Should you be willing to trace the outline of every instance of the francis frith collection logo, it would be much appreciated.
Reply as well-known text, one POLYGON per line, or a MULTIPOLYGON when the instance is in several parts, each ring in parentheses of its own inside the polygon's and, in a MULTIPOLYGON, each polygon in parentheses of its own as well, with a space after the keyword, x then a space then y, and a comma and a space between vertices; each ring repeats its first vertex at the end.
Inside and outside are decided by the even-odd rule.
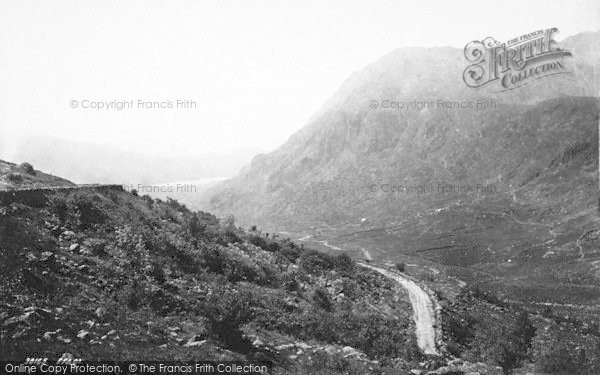
POLYGON ((480 41, 475 40, 466 45, 463 54, 470 64, 463 72, 463 80, 470 87, 475 88, 490 84, 500 85, 497 91, 507 91, 523 86, 535 80, 555 75, 571 73, 565 58, 573 55, 569 52, 559 48, 552 35, 558 31, 557 27, 543 30, 538 30, 512 39, 502 44, 490 36, 480 41))

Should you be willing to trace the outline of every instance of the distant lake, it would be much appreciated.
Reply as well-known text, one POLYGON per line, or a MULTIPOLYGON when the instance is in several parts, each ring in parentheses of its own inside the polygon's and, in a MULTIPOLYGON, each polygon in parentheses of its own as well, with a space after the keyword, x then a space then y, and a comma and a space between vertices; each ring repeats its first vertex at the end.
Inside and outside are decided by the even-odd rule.
POLYGON ((135 189, 141 195, 147 194, 154 197, 164 197, 168 196, 182 198, 190 193, 193 194, 197 193, 223 180, 227 179, 227 177, 214 177, 212 178, 205 178, 193 180, 167 182, 163 183, 145 183, 125 184, 123 185, 126 190, 130 190, 135 189))

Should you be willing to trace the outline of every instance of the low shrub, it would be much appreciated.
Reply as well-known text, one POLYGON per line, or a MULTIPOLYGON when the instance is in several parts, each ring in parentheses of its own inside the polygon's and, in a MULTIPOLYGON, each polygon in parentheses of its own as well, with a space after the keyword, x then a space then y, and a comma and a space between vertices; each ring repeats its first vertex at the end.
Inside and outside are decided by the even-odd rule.
POLYGON ((102 224, 106 221, 107 217, 104 213, 91 202, 89 198, 81 197, 75 201, 75 204, 79 221, 79 225, 82 229, 86 229, 90 227, 95 224, 102 224))
POLYGON ((206 301, 205 309, 208 319, 210 332, 233 350, 243 353, 248 351, 251 347, 251 343, 242 334, 241 327, 252 320, 255 314, 252 305, 252 296, 249 292, 227 290, 215 290, 206 301))
POLYGON ((285 258, 291 262, 296 262, 297 259, 301 256, 302 252, 301 248, 296 247, 292 247, 287 244, 281 248, 280 252, 285 258))
POLYGON ((259 247, 263 249, 266 249, 267 245, 267 243, 265 239, 260 236, 256 235, 250 235, 248 239, 248 241, 254 245, 259 247))
POLYGON ((334 261, 332 257, 324 253, 313 250, 306 251, 300 256, 299 261, 300 268, 308 273, 317 275, 334 268, 334 261))
POLYGON ((343 254, 338 255, 333 258, 334 267, 338 270, 346 273, 352 271, 354 266, 354 262, 353 261, 349 255, 345 253, 341 253, 343 254))
POLYGON ((23 181, 23 178, 21 174, 17 173, 8 173, 6 177, 10 182, 15 183, 19 183, 23 181))
POLYGON ((317 288, 313 293, 312 300, 315 306, 328 312, 331 312, 333 309, 333 304, 330 297, 328 293, 325 289, 321 288, 317 288))

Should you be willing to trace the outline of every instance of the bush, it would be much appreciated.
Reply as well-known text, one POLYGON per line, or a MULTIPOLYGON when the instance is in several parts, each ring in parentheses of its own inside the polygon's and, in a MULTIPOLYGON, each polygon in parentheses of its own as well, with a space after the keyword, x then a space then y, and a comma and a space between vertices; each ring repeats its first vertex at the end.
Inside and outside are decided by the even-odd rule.
POLYGON ((263 249, 266 249, 267 245, 267 243, 265 239, 257 235, 251 235, 248 239, 248 241, 254 245, 259 247, 263 249))
POLYGON ((251 294, 247 292, 227 290, 215 290, 207 300, 205 307, 209 324, 209 330, 219 339, 225 344, 235 351, 243 353, 248 351, 252 344, 242 336, 241 326, 251 321, 254 317, 254 312, 252 308, 252 298, 251 294))
POLYGON ((333 309, 333 304, 331 300, 327 291, 322 288, 318 288, 313 292, 312 299, 315 306, 324 310, 330 313, 333 309))
POLYGON ((507 307, 508 305, 494 294, 487 292, 483 291, 476 286, 470 289, 471 292, 475 298, 485 301, 493 305, 495 305, 501 307, 507 307))
POLYGON ((48 204, 51 212, 56 215, 62 224, 66 221, 69 208, 65 199, 57 196, 50 197, 48 204))
POLYGON ((349 255, 345 253, 343 253, 333 258, 334 265, 337 270, 344 272, 351 272, 353 268, 354 264, 353 261, 349 255))
POLYGON ((158 262, 154 262, 152 265, 152 269, 150 273, 150 274, 158 283, 162 284, 166 281, 166 277, 165 273, 163 269, 158 262))
POLYGON ((310 250, 305 252, 300 256, 299 261, 300 267, 308 273, 315 274, 321 274, 325 271, 330 270, 334 268, 334 261, 332 257, 324 253, 319 252, 314 250, 310 250))
POLYGON ((224 274, 227 266, 227 261, 224 254, 216 247, 203 248, 201 252, 203 262, 203 266, 210 272, 224 274))
POLYGON ((94 238, 85 239, 83 244, 85 247, 90 249, 93 255, 100 256, 102 257, 108 255, 107 251, 106 250, 107 240, 103 239, 94 238))
POLYGON ((10 173, 8 174, 7 175, 7 179, 11 182, 15 183, 19 183, 23 181, 22 175, 18 173, 10 173))
POLYGON ((457 316, 451 315, 446 320, 447 328, 450 335, 458 344, 465 346, 469 346, 469 345, 475 336, 475 332, 473 328, 473 324, 475 321, 475 319, 469 315, 465 316, 457 316))
POLYGON ((146 194, 142 196, 142 198, 146 204, 146 205, 148 208, 152 208, 154 203, 154 201, 152 197, 146 194))
POLYGON ((280 252, 288 261, 292 262, 296 262, 297 259, 301 256, 302 252, 302 250, 297 247, 290 247, 288 243, 281 248, 280 252))
POLYGON ((265 250, 272 252, 276 252, 280 250, 281 248, 281 247, 277 242, 273 241, 267 245, 267 246, 265 250))
POLYGON ((565 344, 559 343, 554 343, 547 351, 543 353, 541 359, 538 361, 539 365, 543 371, 551 374, 556 374, 563 375, 579 373, 581 369, 574 357, 575 357, 569 350, 569 349, 565 344))
POLYGON ((503 337, 499 338, 496 351, 498 364, 502 367, 504 374, 511 374, 513 369, 518 367, 523 360, 529 358, 528 354, 531 347, 531 341, 535 334, 536 329, 531 323, 527 312, 523 310, 514 324, 512 331, 503 337))
POLYGON ((135 310, 139 309, 143 303, 143 293, 137 280, 135 280, 125 288, 124 293, 125 302, 130 309, 135 310))
POLYGON ((405 263, 396 263, 395 265, 396 269, 400 272, 405 272, 405 263))
POLYGON ((189 220, 187 225, 190 232, 193 237, 198 238, 202 235, 203 235, 206 229, 206 224, 200 221, 199 215, 197 213, 193 213, 189 220))
POLYGON ((300 290, 300 285, 298 281, 295 277, 295 273, 284 273, 282 277, 281 284, 282 282, 282 287, 287 291, 291 292, 295 292, 300 290))
POLYGON ((234 231, 228 230, 224 233, 224 234, 223 238, 226 243, 239 243, 243 242, 241 240, 234 231))
POLYGON ((103 224, 107 218, 105 214, 101 210, 94 206, 94 204, 90 202, 89 198, 84 197, 80 197, 75 203, 79 219, 79 224, 81 228, 85 229, 90 227, 95 224, 103 224))
POLYGON ((332 313, 316 308, 306 310, 302 315, 300 327, 301 327, 301 332, 300 337, 306 340, 313 339, 328 342, 335 342, 338 338, 335 332, 336 320, 332 313))
POLYGON ((255 282, 261 279, 259 276, 257 269, 254 268, 253 265, 244 260, 230 259, 229 260, 226 265, 225 275, 229 281, 233 283, 243 281, 255 282))

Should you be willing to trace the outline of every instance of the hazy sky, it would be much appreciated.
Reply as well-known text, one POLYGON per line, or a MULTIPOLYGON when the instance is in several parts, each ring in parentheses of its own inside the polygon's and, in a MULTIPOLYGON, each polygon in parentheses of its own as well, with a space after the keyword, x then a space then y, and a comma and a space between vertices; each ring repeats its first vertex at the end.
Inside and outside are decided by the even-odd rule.
POLYGON ((254 1, 12 1, 0 0, 0 157, 7 157, 12 138, 19 134, 45 134, 57 137, 96 143, 108 143, 130 151, 168 155, 226 152, 250 146, 269 151, 281 144, 309 118, 335 91, 349 75, 397 48, 408 46, 453 46, 461 48, 471 40, 491 36, 503 41, 542 28, 559 27, 559 40, 582 31, 599 30, 600 4, 597 0, 561 1, 325 1, 254 1), (139 109, 137 101, 173 101, 179 99, 194 100, 198 106, 194 109, 139 109), (82 109, 83 101, 134 101, 134 108, 119 110, 82 109), (74 99, 78 108, 70 108, 74 99))

